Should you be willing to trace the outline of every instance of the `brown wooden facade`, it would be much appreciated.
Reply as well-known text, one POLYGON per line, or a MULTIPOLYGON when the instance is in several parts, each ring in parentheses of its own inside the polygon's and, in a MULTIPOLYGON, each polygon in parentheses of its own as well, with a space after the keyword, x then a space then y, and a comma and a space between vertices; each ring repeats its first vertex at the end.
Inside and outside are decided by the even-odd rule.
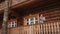
MULTIPOLYGON (((22 1, 18 0, 9 0, 9 19, 7 25, 7 34, 60 34, 60 1, 58 0, 45 0, 47 1, 42 0, 38 1, 40 0, 20 0, 22 1), (34 24, 30 24, 29 26, 27 23, 27 19, 29 18, 33 18, 31 17, 36 17, 38 21, 34 24), (40 14, 44 14, 44 17, 46 17, 46 21, 42 24, 41 24, 39 19, 40 15, 40 14), (8 27, 8 24, 14 21, 15 21, 16 21, 16 23, 15 27, 8 27), (18 3, 18 1, 19 1, 19 2, 18 3)), ((4 2, 1 2, 0 5, 0 34, 1 34, 2 30, 1 31, 2 25, 3 14, 4 8, 4 2)))

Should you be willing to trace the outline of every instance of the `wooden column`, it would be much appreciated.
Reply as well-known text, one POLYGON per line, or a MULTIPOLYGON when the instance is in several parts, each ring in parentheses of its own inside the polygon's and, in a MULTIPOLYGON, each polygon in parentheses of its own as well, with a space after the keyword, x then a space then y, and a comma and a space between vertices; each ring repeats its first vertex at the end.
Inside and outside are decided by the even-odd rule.
POLYGON ((9 5, 9 1, 7 0, 5 0, 5 5, 4 14, 3 18, 2 29, 2 34, 7 34, 7 25, 8 17, 8 13, 9 7, 8 9, 9 5))

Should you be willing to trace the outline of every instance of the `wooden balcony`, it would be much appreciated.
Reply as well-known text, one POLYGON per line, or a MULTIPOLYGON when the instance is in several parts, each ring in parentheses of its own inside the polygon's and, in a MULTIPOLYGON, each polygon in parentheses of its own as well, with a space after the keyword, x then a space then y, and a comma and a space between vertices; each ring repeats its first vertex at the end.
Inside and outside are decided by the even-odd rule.
MULTIPOLYGON (((14 7, 15 5, 15 8, 17 4, 18 5, 20 6, 31 2, 32 1, 34 0, 9 0, 9 7, 13 6, 14 7)), ((0 3, 0 10, 3 10, 5 6, 5 2, 1 2, 3 3, 0 3)))
MULTIPOLYGON (((7 31, 8 34, 44 34, 42 33, 47 34, 58 34, 56 33, 60 34, 60 22, 50 22, 50 23, 38 24, 34 25, 22 26, 13 28, 9 28, 7 31)), ((0 34, 1 34, 1 30, 0 29, 0 34)))

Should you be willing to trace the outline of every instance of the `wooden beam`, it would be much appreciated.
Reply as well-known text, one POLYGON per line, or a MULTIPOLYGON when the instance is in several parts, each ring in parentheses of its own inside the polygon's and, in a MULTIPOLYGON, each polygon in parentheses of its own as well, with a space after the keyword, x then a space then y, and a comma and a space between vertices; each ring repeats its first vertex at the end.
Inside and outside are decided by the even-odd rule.
POLYGON ((5 5, 4 14, 3 18, 2 29, 2 34, 7 34, 7 27, 8 17, 9 5, 9 0, 5 0, 5 5))
POLYGON ((26 1, 22 3, 12 6, 10 7, 13 9, 18 7, 22 7, 26 5, 30 4, 35 1, 33 0, 29 0, 27 1, 26 1))

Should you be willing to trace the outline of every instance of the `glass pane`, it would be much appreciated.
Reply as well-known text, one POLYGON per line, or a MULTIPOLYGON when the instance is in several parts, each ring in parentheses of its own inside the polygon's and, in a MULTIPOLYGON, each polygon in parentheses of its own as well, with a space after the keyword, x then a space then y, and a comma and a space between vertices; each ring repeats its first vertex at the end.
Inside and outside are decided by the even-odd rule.
POLYGON ((32 25, 34 22, 31 22, 32 25))
POLYGON ((32 19, 30 20, 32 25, 34 22, 34 18, 30 18, 32 19))
POLYGON ((26 24, 29 25, 29 23, 26 24))
POLYGON ((35 16, 35 20, 38 20, 37 16, 36 18, 35 16))
POLYGON ((35 24, 38 23, 38 18, 36 17, 34 17, 35 24))
POLYGON ((29 19, 26 20, 29 21, 29 19))
POLYGON ((31 18, 31 22, 32 21, 35 19, 31 18))

